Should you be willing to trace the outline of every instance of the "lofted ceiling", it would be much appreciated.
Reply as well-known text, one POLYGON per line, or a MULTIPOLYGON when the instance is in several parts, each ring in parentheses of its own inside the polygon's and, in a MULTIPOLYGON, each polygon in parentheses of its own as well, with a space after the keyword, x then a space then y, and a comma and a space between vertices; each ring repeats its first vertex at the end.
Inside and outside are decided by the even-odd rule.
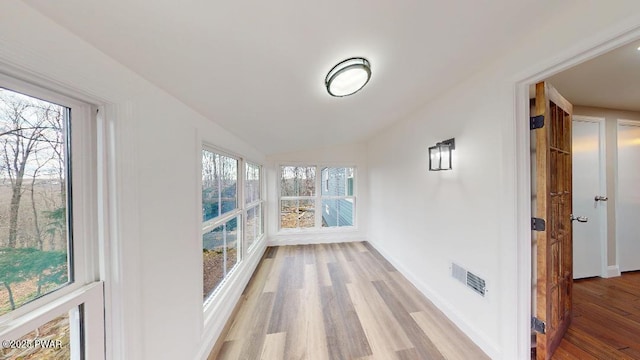
POLYGON ((29 5, 191 107, 251 144, 266 155, 361 141, 404 117, 442 92, 460 82, 505 52, 530 28, 522 25, 523 19, 541 19, 545 8, 559 6, 552 0, 348 1, 328 0, 317 2, 286 0, 245 2, 223 1, 112 0, 108 1, 64 0, 23 0, 29 5), (324 87, 324 75, 338 62, 351 56, 364 56, 372 63, 372 79, 363 90, 351 97, 331 98, 324 87))
POLYGON ((616 49, 557 74, 547 80, 570 102, 575 105, 589 106, 621 110, 640 111, 640 50, 640 40, 616 49))

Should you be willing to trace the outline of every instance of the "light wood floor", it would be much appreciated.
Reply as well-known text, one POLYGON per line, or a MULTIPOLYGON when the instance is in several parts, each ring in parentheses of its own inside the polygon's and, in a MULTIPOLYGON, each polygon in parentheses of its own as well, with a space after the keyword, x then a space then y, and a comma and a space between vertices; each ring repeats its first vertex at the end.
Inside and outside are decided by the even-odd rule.
POLYGON ((591 359, 604 360, 640 359, 640 272, 625 273, 620 277, 604 279, 600 278, 594 278, 574 281, 573 299, 574 305, 574 319, 553 358, 557 360, 572 359, 587 360, 591 359))
POLYGON ((423 296, 389 263, 367 243, 352 243, 269 247, 241 299, 242 304, 235 316, 217 358, 222 359, 315 359, 334 359, 338 360, 357 359, 405 360, 412 359, 488 359, 488 357, 423 296))

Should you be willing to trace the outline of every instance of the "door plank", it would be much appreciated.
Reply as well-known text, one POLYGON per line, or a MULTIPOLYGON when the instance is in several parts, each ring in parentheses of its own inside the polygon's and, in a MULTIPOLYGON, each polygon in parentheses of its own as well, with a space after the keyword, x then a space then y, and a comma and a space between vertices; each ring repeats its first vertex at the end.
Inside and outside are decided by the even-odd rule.
POLYGON ((536 158, 536 217, 546 220, 547 226, 545 230, 536 232, 537 254, 536 262, 537 268, 536 317, 546 323, 546 333, 536 335, 537 359, 542 360, 550 359, 558 346, 571 321, 573 268, 572 261, 572 226, 570 216, 572 212, 572 194, 571 123, 572 105, 565 99, 549 84, 542 82, 536 85, 535 115, 544 115, 544 127, 535 130, 536 158))

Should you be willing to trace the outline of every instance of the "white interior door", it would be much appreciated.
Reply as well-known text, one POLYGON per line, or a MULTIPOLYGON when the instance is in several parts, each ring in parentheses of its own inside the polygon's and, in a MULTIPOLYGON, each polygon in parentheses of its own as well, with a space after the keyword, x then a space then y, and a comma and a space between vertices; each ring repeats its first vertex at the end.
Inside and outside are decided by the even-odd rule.
POLYGON ((620 120, 618 124, 618 192, 616 214, 616 228, 619 266, 621 271, 631 271, 640 270, 640 123, 620 120))
POLYGON ((573 271, 574 279, 589 277, 600 276, 604 274, 603 266, 606 240, 606 200, 595 200, 597 195, 606 197, 605 191, 604 154, 604 119, 573 116, 572 142, 573 164, 573 215, 577 217, 585 217, 589 220, 585 222, 573 221, 573 271))

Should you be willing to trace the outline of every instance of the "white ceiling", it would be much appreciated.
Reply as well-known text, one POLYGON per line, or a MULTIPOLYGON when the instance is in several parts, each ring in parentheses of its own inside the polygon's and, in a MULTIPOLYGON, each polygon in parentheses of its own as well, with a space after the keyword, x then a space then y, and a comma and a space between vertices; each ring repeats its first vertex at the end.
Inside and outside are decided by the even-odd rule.
POLYGON ((620 47, 610 52, 571 68, 552 77, 547 80, 570 102, 575 105, 589 106, 621 110, 640 111, 640 53, 638 49, 640 42, 636 42, 620 47))
POLYGON ((544 9, 559 6, 552 0, 352 1, 336 0, 314 1, 281 0, 248 2, 226 1, 111 0, 107 1, 65 0, 24 0, 31 6, 204 115, 268 154, 360 141, 412 112, 418 107, 472 74, 507 50, 530 28, 522 25, 523 18, 534 24, 536 18, 542 18, 544 9), (372 79, 364 89, 352 97, 331 98, 324 89, 324 76, 336 62, 352 56, 365 56, 372 63, 372 79))

